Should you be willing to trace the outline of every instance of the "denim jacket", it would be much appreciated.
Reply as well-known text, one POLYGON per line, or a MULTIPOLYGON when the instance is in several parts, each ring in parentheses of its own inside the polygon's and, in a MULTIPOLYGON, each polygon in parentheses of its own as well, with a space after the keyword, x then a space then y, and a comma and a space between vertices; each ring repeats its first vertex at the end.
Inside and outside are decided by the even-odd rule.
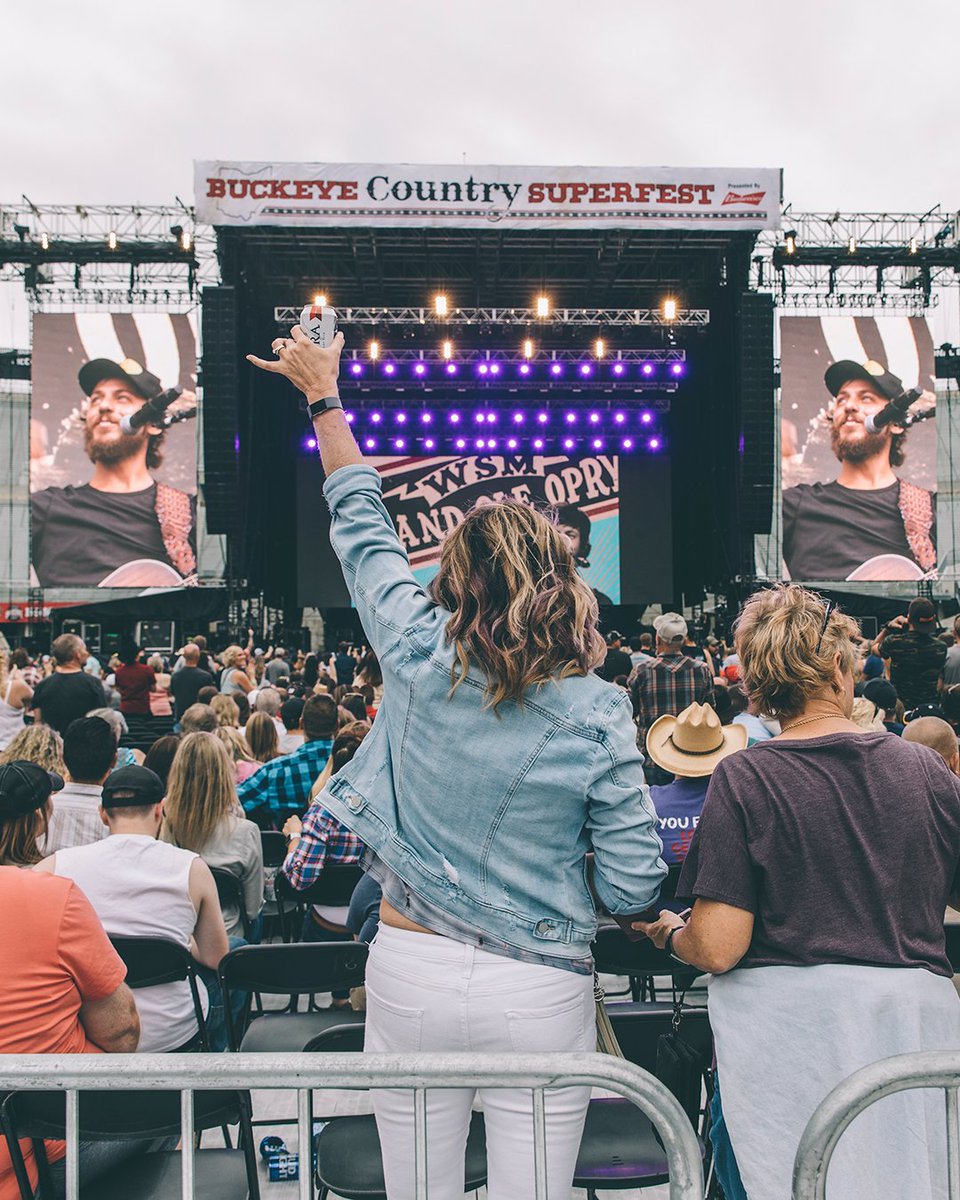
POLYGON ((627 694, 591 673, 548 682, 529 689, 522 706, 507 701, 497 715, 484 705, 485 677, 476 666, 451 697, 452 647, 446 644, 445 628, 450 617, 417 582, 381 498, 381 478, 371 466, 357 464, 332 472, 323 488, 332 514, 331 539, 370 644, 380 659, 385 693, 372 729, 353 758, 332 780, 318 799, 433 911, 449 915, 451 934, 470 928, 516 956, 589 961, 597 920, 587 880, 585 855, 594 850, 596 891, 611 914, 638 912, 654 903, 666 872, 627 694))

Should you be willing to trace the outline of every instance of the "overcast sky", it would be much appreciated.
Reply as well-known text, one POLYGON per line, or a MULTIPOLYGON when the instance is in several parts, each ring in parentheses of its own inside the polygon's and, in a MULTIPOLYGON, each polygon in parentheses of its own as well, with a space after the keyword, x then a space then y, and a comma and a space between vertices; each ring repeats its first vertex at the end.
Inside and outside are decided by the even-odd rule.
MULTIPOLYGON (((0 83, 0 201, 120 203, 192 201, 192 159, 425 162, 784 167, 786 199, 798 210, 924 211, 935 205, 960 208, 959 91, 949 53, 958 25, 956 0, 807 0, 803 5, 709 0, 483 0, 301 0, 300 4, 239 0, 52 0, 4 19, 6 49, 0 83)), ((0 310, 0 344, 17 331, 7 296, 0 310)))

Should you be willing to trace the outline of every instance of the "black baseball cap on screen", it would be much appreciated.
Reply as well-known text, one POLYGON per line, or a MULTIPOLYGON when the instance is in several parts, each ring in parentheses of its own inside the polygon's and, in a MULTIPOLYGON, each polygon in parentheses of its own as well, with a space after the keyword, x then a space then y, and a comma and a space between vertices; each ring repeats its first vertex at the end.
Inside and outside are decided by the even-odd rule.
POLYGON ((869 384, 882 396, 892 401, 904 393, 902 381, 877 362, 870 360, 862 364, 849 360, 841 360, 832 364, 825 372, 824 381, 828 389, 835 398, 844 384, 853 380, 860 380, 869 384))
POLYGON ((0 765, 0 819, 20 816, 42 807, 53 792, 61 790, 64 786, 64 779, 57 773, 47 771, 29 760, 16 760, 0 765))
POLYGON ((160 379, 148 371, 136 360, 128 358, 119 363, 108 359, 102 358, 88 361, 78 371, 78 381, 85 394, 89 397, 97 385, 107 379, 118 379, 146 401, 162 395, 163 389, 160 379))
POLYGON ((127 807, 142 807, 159 803, 164 797, 164 786, 158 775, 150 769, 140 766, 127 766, 110 773, 102 788, 101 803, 106 810, 127 807))

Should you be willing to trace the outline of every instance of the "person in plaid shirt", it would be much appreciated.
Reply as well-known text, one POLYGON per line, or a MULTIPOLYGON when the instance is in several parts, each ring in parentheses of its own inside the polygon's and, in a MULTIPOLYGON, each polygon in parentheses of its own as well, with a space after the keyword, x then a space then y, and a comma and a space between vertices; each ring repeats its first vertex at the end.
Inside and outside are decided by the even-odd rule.
POLYGON ((305 703, 300 723, 305 737, 303 746, 295 752, 273 759, 264 765, 238 787, 238 799, 247 814, 264 828, 280 828, 291 813, 299 816, 308 808, 314 783, 323 770, 330 756, 337 724, 337 704, 329 695, 311 696, 305 703))
POLYGON ((641 661, 632 671, 628 679, 628 688, 638 729, 637 744, 643 750, 649 729, 658 718, 665 715, 677 715, 694 703, 712 704, 714 700, 713 677, 707 663, 686 656, 682 651, 688 628, 685 620, 679 613, 666 613, 657 617, 654 623, 657 634, 656 657, 651 661, 641 661))

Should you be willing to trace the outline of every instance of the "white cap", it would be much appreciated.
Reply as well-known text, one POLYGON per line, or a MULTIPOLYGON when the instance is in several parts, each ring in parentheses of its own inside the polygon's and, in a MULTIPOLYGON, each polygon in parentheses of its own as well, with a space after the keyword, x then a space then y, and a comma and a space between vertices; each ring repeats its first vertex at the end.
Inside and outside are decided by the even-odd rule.
POLYGON ((672 643, 683 642, 687 635, 688 631, 687 623, 681 614, 674 612, 666 612, 655 618, 654 625, 658 638, 665 643, 672 643))

